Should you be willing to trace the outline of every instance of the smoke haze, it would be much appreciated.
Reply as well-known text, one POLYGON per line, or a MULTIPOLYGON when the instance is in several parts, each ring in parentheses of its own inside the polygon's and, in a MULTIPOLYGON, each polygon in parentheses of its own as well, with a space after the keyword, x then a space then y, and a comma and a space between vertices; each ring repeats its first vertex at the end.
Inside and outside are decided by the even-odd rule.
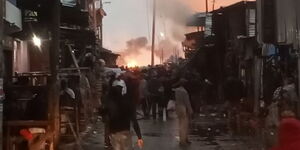
MULTIPOLYGON (((108 16, 105 19, 109 18, 109 20, 104 20, 104 45, 113 50, 121 54, 121 56, 118 62, 119 65, 126 65, 130 61, 135 60, 140 65, 146 65, 150 64, 151 56, 151 47, 152 15, 152 0, 129 0, 125 2, 124 0, 116 0, 109 6, 105 6, 107 11, 108 16), (111 9, 111 12, 108 10, 111 9)), ((156 37, 155 64, 159 63, 160 58, 163 53, 164 60, 174 54, 174 50, 176 49, 180 50, 180 55, 183 56, 181 43, 185 38, 184 34, 188 32, 187 28, 185 27, 186 21, 193 13, 205 11, 205 0, 157 0, 157 8, 156 37), (160 33, 164 33, 164 37, 160 37, 160 33)), ((242 0, 215 0, 215 9, 217 9, 221 6, 225 6, 242 0)), ((212 11, 212 0, 208 0, 209 4, 209 11, 212 11)))

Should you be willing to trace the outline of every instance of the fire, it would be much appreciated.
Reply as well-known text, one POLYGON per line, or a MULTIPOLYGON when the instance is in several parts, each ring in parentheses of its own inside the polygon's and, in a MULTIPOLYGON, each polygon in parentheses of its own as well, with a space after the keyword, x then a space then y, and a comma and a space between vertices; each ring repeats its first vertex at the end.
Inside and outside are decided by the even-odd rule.
POLYGON ((135 60, 131 60, 127 63, 127 67, 132 68, 137 66, 137 62, 135 60))

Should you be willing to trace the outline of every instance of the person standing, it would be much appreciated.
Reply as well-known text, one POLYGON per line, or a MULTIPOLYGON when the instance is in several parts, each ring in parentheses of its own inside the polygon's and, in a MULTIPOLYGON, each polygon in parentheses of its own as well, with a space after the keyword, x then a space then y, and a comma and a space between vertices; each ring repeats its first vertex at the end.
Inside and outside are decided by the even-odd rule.
POLYGON ((112 89, 112 85, 113 83, 116 79, 116 75, 113 71, 109 76, 109 77, 106 81, 103 88, 103 96, 102 101, 103 99, 102 105, 100 109, 100 115, 102 116, 102 120, 104 124, 104 138, 105 148, 108 149, 112 149, 112 147, 111 142, 109 137, 110 133, 108 121, 108 114, 103 114, 103 108, 104 110, 107 106, 107 102, 108 103, 110 99, 109 98, 110 90, 112 89))
POLYGON ((158 75, 156 71, 154 69, 151 73, 151 77, 149 78, 151 78, 148 83, 147 86, 149 93, 149 97, 151 102, 152 114, 153 119, 155 120, 157 116, 157 107, 161 99, 161 92, 158 90, 160 90, 162 86, 158 78, 158 75))
POLYGON ((148 118, 149 116, 149 111, 148 107, 149 109, 148 93, 147 84, 147 80, 145 79, 145 75, 142 75, 139 86, 139 97, 142 107, 142 109, 144 117, 148 118))
POLYGON ((193 114, 192 106, 191 105, 189 95, 187 91, 184 87, 184 83, 188 82, 184 79, 180 79, 179 83, 177 83, 177 87, 178 88, 174 89, 175 93, 176 109, 176 111, 179 121, 179 131, 180 145, 183 146, 184 146, 191 143, 188 138, 189 123, 191 115, 193 114))
POLYGON ((224 86, 224 93, 225 99, 230 109, 227 109, 228 120, 227 121, 227 125, 229 129, 230 134, 239 134, 241 130, 240 125, 241 127, 239 120, 240 114, 239 116, 241 100, 244 97, 245 93, 244 83, 239 79, 238 78, 231 75, 226 79, 224 86))

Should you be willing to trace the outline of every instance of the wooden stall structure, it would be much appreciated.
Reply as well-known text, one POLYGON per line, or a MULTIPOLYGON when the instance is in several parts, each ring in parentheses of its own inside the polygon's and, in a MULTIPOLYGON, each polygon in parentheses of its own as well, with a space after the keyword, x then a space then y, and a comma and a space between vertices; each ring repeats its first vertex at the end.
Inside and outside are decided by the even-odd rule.
POLYGON ((48 0, 15 0, 15 6, 19 9, 22 14, 22 21, 23 27, 20 31, 9 34, 13 46, 10 55, 5 55, 6 77, 4 85, 4 89, 6 96, 4 103, 4 149, 9 150, 21 150, 28 146, 33 145, 22 133, 24 130, 32 132, 34 138, 39 137, 47 143, 47 149, 56 149, 58 144, 65 139, 75 139, 89 122, 87 119, 93 113, 88 111, 93 106, 92 102, 90 81, 94 78, 94 63, 96 59, 96 45, 95 32, 91 29, 90 21, 91 19, 89 7, 95 1, 76 0, 72 1, 48 0))

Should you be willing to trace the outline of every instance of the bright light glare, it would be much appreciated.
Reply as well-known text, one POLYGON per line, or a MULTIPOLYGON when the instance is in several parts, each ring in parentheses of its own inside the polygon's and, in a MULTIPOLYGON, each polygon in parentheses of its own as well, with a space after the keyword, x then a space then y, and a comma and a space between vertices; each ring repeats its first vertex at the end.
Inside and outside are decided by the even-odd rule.
POLYGON ((132 68, 137 66, 137 62, 133 60, 132 60, 127 63, 127 67, 132 68))
POLYGON ((163 39, 165 36, 166 35, 162 32, 160 32, 160 35, 163 39))
POLYGON ((41 46, 41 39, 35 35, 34 35, 32 40, 33 40, 34 45, 40 48, 41 46))

